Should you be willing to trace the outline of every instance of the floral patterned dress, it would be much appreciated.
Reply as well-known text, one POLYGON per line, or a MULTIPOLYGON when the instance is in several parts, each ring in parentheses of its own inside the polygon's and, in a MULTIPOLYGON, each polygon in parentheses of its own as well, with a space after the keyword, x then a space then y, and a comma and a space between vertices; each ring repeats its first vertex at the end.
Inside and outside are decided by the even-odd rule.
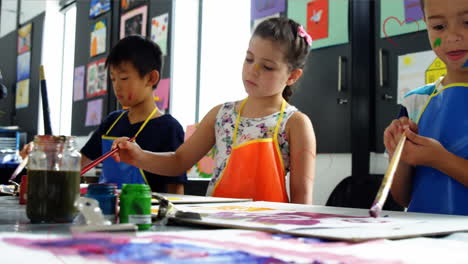
MULTIPOLYGON (((216 117, 215 129, 216 141, 216 149, 215 158, 216 166, 213 173, 213 176, 208 186, 207 195, 211 195, 217 182, 220 178, 220 176, 226 165, 227 160, 230 155, 232 149, 233 133, 237 116, 235 108, 241 101, 236 102, 229 102, 222 105, 216 117)), ((237 143, 238 145, 252 140, 264 138, 271 138, 273 134, 277 122, 280 115, 280 111, 267 116, 258 118, 251 118, 241 117, 238 129, 237 143)), ((281 123, 278 135, 278 141, 286 173, 289 172, 289 144, 286 135, 285 127, 288 120, 294 113, 298 111, 296 107, 288 105, 284 111, 284 115, 281 123)))

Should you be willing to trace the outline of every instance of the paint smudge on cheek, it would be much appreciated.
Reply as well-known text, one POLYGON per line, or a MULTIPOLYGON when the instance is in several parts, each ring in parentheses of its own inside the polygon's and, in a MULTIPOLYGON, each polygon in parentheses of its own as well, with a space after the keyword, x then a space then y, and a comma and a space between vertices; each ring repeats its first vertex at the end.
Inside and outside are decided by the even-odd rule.
POLYGON ((468 59, 462 67, 463 68, 468 68, 468 59))
POLYGON ((441 38, 436 38, 434 42, 433 47, 436 48, 441 46, 442 42, 441 38))

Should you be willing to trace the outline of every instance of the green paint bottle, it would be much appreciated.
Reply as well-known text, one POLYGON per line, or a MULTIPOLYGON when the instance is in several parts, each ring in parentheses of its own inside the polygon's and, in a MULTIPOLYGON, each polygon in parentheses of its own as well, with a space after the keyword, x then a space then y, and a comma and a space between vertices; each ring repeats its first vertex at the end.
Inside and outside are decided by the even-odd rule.
POLYGON ((119 217, 120 223, 132 223, 137 225, 139 230, 148 230, 151 226, 151 191, 149 186, 145 184, 124 184, 122 187, 122 191, 120 195, 120 206, 119 217))

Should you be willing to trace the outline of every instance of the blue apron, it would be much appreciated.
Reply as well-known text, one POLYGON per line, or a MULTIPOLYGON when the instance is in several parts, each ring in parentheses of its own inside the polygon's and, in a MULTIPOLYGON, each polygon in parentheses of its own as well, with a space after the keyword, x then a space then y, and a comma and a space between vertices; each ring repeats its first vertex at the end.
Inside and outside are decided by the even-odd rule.
MULTIPOLYGON (((103 168, 102 173, 99 180, 99 183, 112 183, 117 184, 118 188, 121 188, 122 184, 126 183, 139 184, 148 184, 146 178, 144 171, 131 165, 127 164, 123 162, 117 163, 112 158, 108 158, 103 161, 103 168)), ((108 135, 115 125, 126 112, 122 112, 107 131, 106 134, 102 136, 102 153, 105 153, 111 150, 113 141, 119 137, 112 137, 108 135)), ((136 138, 158 109, 156 107, 146 119, 139 129, 135 135, 136 138)))
MULTIPOLYGON (((436 86, 420 116, 418 124, 419 130, 419 135, 432 138, 437 140, 450 152, 465 159, 468 159, 468 84, 464 83, 456 83, 447 86, 438 91, 436 86)), ((451 177, 433 168, 424 166, 416 166, 413 181, 412 199, 409 205, 408 211, 415 212, 449 214, 464 215, 468 215, 468 188, 463 185, 451 177)))

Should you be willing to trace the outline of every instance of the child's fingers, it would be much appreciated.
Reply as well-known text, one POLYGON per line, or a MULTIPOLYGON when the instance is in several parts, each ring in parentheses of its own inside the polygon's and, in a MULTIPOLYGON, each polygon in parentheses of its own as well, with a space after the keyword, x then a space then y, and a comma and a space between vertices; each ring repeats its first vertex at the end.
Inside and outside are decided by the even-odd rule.
POLYGON ((419 145, 424 145, 425 143, 426 138, 422 137, 415 133, 409 128, 408 127, 405 131, 406 137, 412 142, 419 145))

